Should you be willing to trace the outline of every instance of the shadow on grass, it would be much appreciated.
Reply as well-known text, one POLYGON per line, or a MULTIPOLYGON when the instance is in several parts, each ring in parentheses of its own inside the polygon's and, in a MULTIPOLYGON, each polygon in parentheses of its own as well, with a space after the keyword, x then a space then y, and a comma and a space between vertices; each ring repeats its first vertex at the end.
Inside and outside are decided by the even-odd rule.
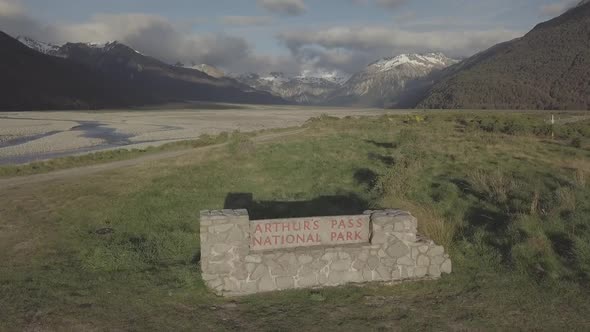
POLYGON ((374 145, 374 146, 382 148, 393 149, 397 148, 397 143, 383 142, 378 142, 374 140, 365 140, 366 143, 369 143, 374 145))
POLYGON ((367 201, 352 193, 344 195, 322 196, 310 200, 302 201, 255 201, 252 193, 228 193, 225 199, 224 209, 247 209, 251 220, 282 218, 291 218, 317 216, 330 216, 359 214, 368 209, 369 205, 367 201))
POLYGON ((358 184, 366 186, 368 190, 372 189, 376 184, 378 179, 378 174, 371 170, 371 169, 366 168, 363 168, 356 170, 353 176, 354 179, 358 184))
POLYGON ((395 160, 393 157, 389 156, 387 156, 371 152, 371 153, 368 154, 368 158, 371 160, 374 160, 382 162, 385 166, 392 166, 395 164, 395 160))

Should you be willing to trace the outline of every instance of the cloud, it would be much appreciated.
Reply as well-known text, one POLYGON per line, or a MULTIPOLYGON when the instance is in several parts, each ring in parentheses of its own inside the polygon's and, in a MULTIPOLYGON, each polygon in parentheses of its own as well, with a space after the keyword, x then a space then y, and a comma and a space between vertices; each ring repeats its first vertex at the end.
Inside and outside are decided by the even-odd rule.
POLYGON ((301 15, 307 12, 307 8, 303 0, 257 0, 258 5, 267 10, 274 13, 285 16, 296 16, 301 15))
MULTIPOLYGON (((191 28, 192 24, 176 24, 161 16, 138 13, 120 14, 99 14, 92 17, 87 22, 70 24, 47 24, 28 15, 23 7, 15 6, 16 1, 0 0, 0 29, 13 36, 24 35, 39 40, 59 44, 67 42, 105 42, 117 40, 141 52, 169 63, 182 62, 188 64, 197 64, 204 63, 218 67, 231 72, 239 72, 271 70, 279 70, 283 67, 291 72, 297 72, 299 68, 293 57, 272 57, 255 54, 253 48, 245 39, 224 33, 194 33, 191 28)), ((240 21, 234 18, 233 23, 240 21)))
POLYGON ((547 16, 554 17, 562 14, 568 10, 576 6, 581 0, 561 0, 561 1, 549 4, 542 5, 540 8, 541 15, 547 16))
POLYGON ((19 2, 12 0, 13 1, 5 0, 0 0, 0 16, 9 16, 20 15, 24 14, 24 9, 19 2))
POLYGON ((220 18, 221 23, 228 25, 239 26, 262 26, 271 24, 273 22, 273 18, 268 16, 224 16, 220 18))
MULTIPOLYGON (((490 28, 474 25, 467 28, 452 26, 453 19, 413 21, 400 26, 396 25, 335 26, 322 28, 318 30, 306 29, 285 30, 275 37, 287 48, 287 53, 283 56, 258 54, 245 38, 226 33, 206 32, 194 32, 192 22, 173 22, 163 16, 140 13, 112 14, 98 14, 82 23, 70 23, 50 24, 30 16, 19 0, 0 0, 0 29, 14 36, 25 35, 40 40, 54 43, 75 42, 103 42, 118 40, 143 53, 170 63, 181 62, 188 64, 204 63, 219 67, 229 73, 281 71, 296 74, 302 70, 314 71, 354 73, 370 63, 380 58, 408 52, 419 52, 442 51, 451 56, 467 56, 496 44, 523 35, 520 31, 490 28)), ((226 16, 218 19, 224 24, 241 26, 270 24, 273 17, 261 16, 226 16)), ((294 1, 304 7, 303 1, 294 1)), ((292 2, 273 0, 277 3, 292 2)), ((374 5, 376 0, 369 0, 374 5)))
POLYGON ((406 2, 406 0, 376 0, 377 5, 382 6, 380 7, 391 9, 396 8, 406 2))
POLYGON ((338 70, 350 73, 355 70, 381 57, 410 52, 424 52, 441 51, 451 56, 466 56, 485 49, 495 44, 521 36, 522 32, 502 29, 480 30, 465 31, 461 30, 410 31, 388 26, 365 26, 363 27, 333 27, 317 31, 305 30, 294 30, 280 33, 278 37, 289 49, 294 56, 302 61, 312 61, 326 70, 338 70))

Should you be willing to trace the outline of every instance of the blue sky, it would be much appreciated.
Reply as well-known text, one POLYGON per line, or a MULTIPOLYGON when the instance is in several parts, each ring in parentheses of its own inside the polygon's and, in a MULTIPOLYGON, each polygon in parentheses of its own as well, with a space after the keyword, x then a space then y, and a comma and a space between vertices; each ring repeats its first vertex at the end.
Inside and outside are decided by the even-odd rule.
POLYGON ((25 35, 55 43, 71 41, 98 42, 117 39, 141 51, 169 62, 199 63, 203 62, 236 72, 279 70, 295 73, 305 71, 350 73, 379 58, 409 52, 440 51, 455 57, 468 56, 500 42, 521 36, 538 23, 557 15, 575 4, 576 0, 219 0, 208 1, 186 0, 0 0, 0 29, 14 35, 25 35))

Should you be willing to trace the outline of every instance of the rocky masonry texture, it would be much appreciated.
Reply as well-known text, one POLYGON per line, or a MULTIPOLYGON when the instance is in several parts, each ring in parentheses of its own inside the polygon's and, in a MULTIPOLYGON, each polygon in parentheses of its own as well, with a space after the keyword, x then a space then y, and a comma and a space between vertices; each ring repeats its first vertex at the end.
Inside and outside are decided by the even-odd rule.
POLYGON ((438 278, 443 273, 450 273, 452 268, 451 260, 442 247, 424 239, 417 239, 417 220, 408 212, 397 210, 366 211, 363 216, 321 217, 259 221, 250 221, 246 210, 201 211, 200 223, 201 259, 202 276, 207 286, 220 295, 241 295, 285 289, 328 286, 375 281, 391 281, 424 278, 438 278), (354 233, 348 237, 348 244, 340 244, 330 231, 321 234, 327 240, 319 245, 315 242, 299 243, 297 247, 290 247, 297 234, 293 234, 293 228, 285 228, 285 233, 281 233, 284 222, 299 223, 305 229, 305 220, 327 223, 323 227, 332 227, 333 220, 345 221, 346 231, 354 231, 354 220, 359 221, 359 229, 368 229, 367 239, 364 234, 354 244, 354 233), (277 224, 272 244, 270 249, 252 241, 258 225, 277 224), (294 235, 288 242, 282 235, 294 235), (368 221, 367 225, 362 224, 359 220, 368 221))

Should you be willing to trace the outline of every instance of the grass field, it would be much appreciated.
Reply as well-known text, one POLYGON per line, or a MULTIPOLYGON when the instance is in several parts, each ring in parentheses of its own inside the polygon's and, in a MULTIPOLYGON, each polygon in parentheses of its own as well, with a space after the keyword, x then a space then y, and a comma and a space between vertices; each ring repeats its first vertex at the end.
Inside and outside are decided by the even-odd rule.
POLYGON ((192 330, 268 330, 272 331, 379 330, 588 330, 590 316, 590 121, 563 122, 552 127, 546 123, 547 114, 485 113, 467 112, 449 113, 426 112, 410 115, 338 119, 325 116, 308 121, 304 134, 263 144, 254 144, 247 135, 229 135, 226 145, 204 152, 195 152, 173 159, 59 182, 0 189, 0 330, 192 330), (239 193, 253 196, 252 214, 262 217, 360 212, 368 208, 402 207, 418 216, 420 231, 448 247, 455 266, 452 274, 435 281, 288 291, 229 299, 215 297, 204 286, 199 273, 198 213, 202 209, 223 208, 229 198, 239 193))

